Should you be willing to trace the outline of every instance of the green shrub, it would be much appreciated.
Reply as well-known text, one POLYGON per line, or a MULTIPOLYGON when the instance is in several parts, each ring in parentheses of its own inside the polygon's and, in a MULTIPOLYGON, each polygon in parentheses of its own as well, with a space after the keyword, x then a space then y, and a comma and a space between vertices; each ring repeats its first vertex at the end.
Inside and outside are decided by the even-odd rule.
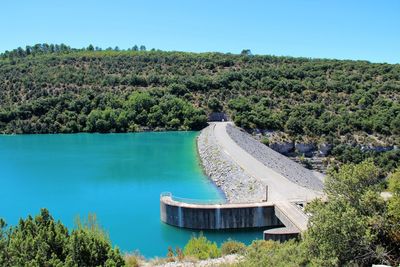
POLYGON ((272 241, 256 240, 248 247, 243 261, 238 264, 238 266, 248 267, 253 266, 261 266, 259 267, 270 266, 284 267, 291 266, 306 266, 307 262, 305 251, 306 251, 302 243, 292 240, 282 243, 272 241))
POLYGON ((221 253, 222 255, 237 254, 244 254, 244 253, 246 250, 246 246, 244 243, 232 240, 228 240, 221 245, 221 253))
POLYGON ((306 168, 312 170, 313 168, 311 161, 309 159, 305 158, 304 154, 300 156, 299 159, 302 165, 306 168))
POLYGON ((391 176, 389 177, 388 182, 388 187, 389 191, 390 191, 395 195, 396 195, 400 196, 400 168, 397 168, 391 176))
POLYGON ((131 254, 126 254, 124 257, 125 262, 125 266, 130 267, 139 267, 140 265, 141 257, 138 253, 135 253, 131 254))
POLYGON ((30 216, 25 219, 21 219, 17 225, 12 227, 7 227, 4 221, 0 219, 0 266, 107 266, 124 266, 124 261, 118 248, 113 248, 109 239, 99 227, 95 221, 95 216, 89 216, 88 223, 78 225, 78 228, 69 232, 67 228, 59 221, 55 221, 47 209, 42 209, 40 214, 34 218, 30 216))
POLYGON ((264 137, 261 139, 261 143, 262 143, 267 146, 269 146, 270 141, 269 141, 268 137, 264 137))
POLYGON ((201 234, 197 237, 193 236, 186 245, 184 249, 184 255, 187 256, 191 256, 196 258, 202 260, 210 258, 215 258, 220 256, 220 252, 218 248, 216 243, 210 241, 205 237, 201 234))

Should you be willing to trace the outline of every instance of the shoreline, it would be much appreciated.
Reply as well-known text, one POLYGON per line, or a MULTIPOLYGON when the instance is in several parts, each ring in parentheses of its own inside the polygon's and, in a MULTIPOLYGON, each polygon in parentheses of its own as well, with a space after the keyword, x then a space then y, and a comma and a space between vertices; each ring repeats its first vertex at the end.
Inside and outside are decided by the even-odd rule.
MULTIPOLYGON (((196 156, 197 160, 197 164, 201 171, 203 175, 207 177, 207 181, 213 186, 215 187, 222 199, 223 200, 228 203, 229 202, 225 192, 221 187, 217 185, 213 179, 211 178, 207 172, 203 163, 203 159, 201 155, 200 156, 199 142, 199 138, 205 128, 201 130, 200 130, 198 135, 196 136, 195 141, 196 156)), ((208 127, 207 125, 206 129, 208 127)))

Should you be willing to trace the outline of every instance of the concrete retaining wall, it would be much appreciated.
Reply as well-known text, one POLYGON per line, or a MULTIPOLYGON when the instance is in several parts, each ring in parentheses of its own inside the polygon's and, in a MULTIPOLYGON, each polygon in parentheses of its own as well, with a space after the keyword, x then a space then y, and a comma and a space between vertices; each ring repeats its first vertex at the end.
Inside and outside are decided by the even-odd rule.
POLYGON ((160 202, 161 218, 162 221, 170 225, 184 228, 199 229, 230 229, 247 228, 270 227, 282 227, 283 225, 279 219, 275 215, 275 209, 273 204, 264 203, 240 204, 206 205, 189 204, 175 201, 173 201, 171 197, 162 197, 160 202))
POLYGON ((299 238, 300 234, 300 233, 297 229, 291 228, 283 227, 281 228, 271 229, 264 231, 263 236, 264 240, 271 240, 275 241, 282 242, 286 241, 290 239, 295 239, 299 238))

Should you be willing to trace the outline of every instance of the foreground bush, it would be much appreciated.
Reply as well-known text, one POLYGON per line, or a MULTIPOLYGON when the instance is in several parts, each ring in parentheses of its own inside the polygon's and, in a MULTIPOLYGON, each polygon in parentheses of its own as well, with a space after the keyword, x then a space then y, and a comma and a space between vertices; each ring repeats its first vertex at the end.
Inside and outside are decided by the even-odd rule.
POLYGON ((128 254, 124 255, 125 265, 128 267, 139 267, 140 265, 140 263, 143 259, 141 255, 137 253, 132 253, 134 254, 128 254))
POLYGON ((7 227, 4 221, 0 219, 0 266, 124 266, 124 261, 117 248, 113 249, 109 239, 99 229, 97 225, 92 223, 88 226, 81 225, 70 233, 66 227, 59 221, 56 222, 46 209, 42 209, 40 214, 33 219, 30 215, 26 220, 21 219, 16 227, 7 227))
POLYGON ((222 255, 239 254, 243 254, 246 250, 246 246, 244 243, 232 240, 228 240, 221 245, 221 253, 222 255))
MULTIPOLYGON (((307 244, 307 248, 316 265, 334 266, 352 264, 359 266, 370 266, 374 264, 382 264, 398 266, 400 259, 399 241, 393 233, 399 233, 400 225, 393 213, 400 210, 400 205, 392 212, 390 208, 392 200, 384 201, 380 195, 382 181, 379 177, 379 169, 370 161, 366 161, 357 165, 351 164, 345 165, 338 171, 331 171, 325 181, 325 192, 330 200, 326 203, 317 200, 306 207, 313 215, 310 219, 310 226, 303 241, 307 244)), ((392 177, 398 175, 394 173, 392 177)))
POLYGON ((186 245, 184 249, 184 255, 187 256, 191 256, 196 258, 202 260, 210 258, 215 258, 220 256, 220 252, 216 243, 210 241, 205 237, 201 234, 197 237, 192 237, 186 245))
POLYGON ((283 267, 298 266, 305 266, 307 262, 304 246, 300 243, 294 240, 289 241, 284 243, 280 243, 272 241, 257 240, 252 243, 247 249, 244 260, 237 265, 240 266, 247 267, 258 266, 262 267, 267 266, 283 267))
POLYGON ((243 261, 238 266, 357 266, 370 266, 374 264, 383 264, 393 266, 399 266, 400 262, 400 168, 393 172, 388 180, 388 188, 393 197, 385 201, 380 195, 383 181, 380 177, 380 169, 370 160, 356 165, 352 164, 343 165, 338 171, 331 170, 326 179, 324 191, 328 198, 328 202, 316 200, 306 206, 307 211, 311 214, 308 230, 303 234, 301 241, 289 241, 282 244, 271 241, 255 241, 248 247, 243 261))
POLYGON ((393 250, 394 250, 393 254, 397 255, 397 260, 392 262, 400 265, 400 167, 389 177, 389 189, 392 194, 392 196, 388 202, 388 214, 387 218, 388 232, 388 239, 392 241, 391 243, 395 244, 393 250))

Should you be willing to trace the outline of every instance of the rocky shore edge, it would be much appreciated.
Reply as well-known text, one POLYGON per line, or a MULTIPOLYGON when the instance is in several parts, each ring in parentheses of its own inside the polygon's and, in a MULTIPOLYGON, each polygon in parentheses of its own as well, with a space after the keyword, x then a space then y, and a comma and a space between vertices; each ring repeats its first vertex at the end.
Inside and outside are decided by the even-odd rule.
POLYGON ((212 124, 203 129, 197 139, 197 144, 198 152, 204 172, 212 180, 216 186, 220 188, 225 195, 227 202, 232 203, 240 203, 261 202, 265 197, 265 192, 264 185, 258 180, 248 175, 234 162, 232 160, 228 154, 224 152, 218 144, 213 133, 214 126, 212 124))
POLYGON ((165 263, 158 265, 153 265, 151 266, 160 267, 205 267, 228 266, 239 263, 242 259, 244 257, 234 254, 232 255, 228 255, 213 259, 202 260, 196 261, 181 261, 165 263))

